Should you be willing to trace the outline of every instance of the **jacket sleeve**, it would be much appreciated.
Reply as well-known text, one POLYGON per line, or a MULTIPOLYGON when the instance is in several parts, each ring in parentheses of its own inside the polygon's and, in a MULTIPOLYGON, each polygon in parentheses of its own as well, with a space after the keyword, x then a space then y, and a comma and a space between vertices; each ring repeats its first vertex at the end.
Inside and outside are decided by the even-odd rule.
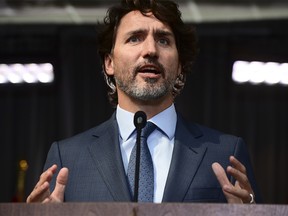
POLYGON ((54 142, 51 146, 49 151, 47 157, 46 161, 44 165, 44 171, 48 169, 50 167, 55 164, 57 165, 57 170, 55 174, 54 174, 52 179, 50 183, 50 191, 53 191, 55 187, 56 182, 56 178, 58 174, 58 173, 63 166, 62 165, 61 156, 59 148, 59 146, 58 142, 54 142))
POLYGON ((249 152, 242 138, 238 138, 238 141, 235 147, 234 156, 245 166, 247 175, 248 178, 255 195, 255 199, 256 203, 261 203, 262 201, 262 199, 257 185, 253 170, 253 168, 252 164, 250 160, 249 152))

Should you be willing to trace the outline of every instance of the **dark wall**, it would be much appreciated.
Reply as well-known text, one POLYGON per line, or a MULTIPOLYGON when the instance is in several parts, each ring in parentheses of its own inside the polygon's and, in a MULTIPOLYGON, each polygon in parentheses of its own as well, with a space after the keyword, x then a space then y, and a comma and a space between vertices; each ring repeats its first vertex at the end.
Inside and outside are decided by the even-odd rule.
MULTIPOLYGON (((91 25, 61 25, 0 25, 0 63, 19 62, 52 62, 55 67, 55 83, 48 85, 0 85, 0 132, 2 149, 0 153, 0 158, 3 169, 0 183, 2 187, 0 195, 0 202, 10 202, 16 194, 17 174, 17 164, 20 159, 26 159, 30 165, 27 172, 25 188, 27 196, 37 181, 42 169, 48 149, 53 141, 67 137, 89 128, 107 119, 113 111, 106 97, 106 88, 101 71, 101 65, 97 53, 96 37, 97 33, 97 26, 91 25)), ((182 94, 176 101, 177 108, 184 116, 193 121, 230 133, 243 137, 248 146, 261 192, 266 203, 288 203, 288 190, 287 186, 288 178, 287 160, 288 118, 287 114, 288 106, 288 87, 259 85, 260 86, 238 85, 232 82, 231 77, 232 64, 234 60, 254 60, 288 62, 288 30, 283 27, 288 25, 288 20, 269 21, 197 24, 200 52, 192 73, 188 78, 186 86, 182 94)))

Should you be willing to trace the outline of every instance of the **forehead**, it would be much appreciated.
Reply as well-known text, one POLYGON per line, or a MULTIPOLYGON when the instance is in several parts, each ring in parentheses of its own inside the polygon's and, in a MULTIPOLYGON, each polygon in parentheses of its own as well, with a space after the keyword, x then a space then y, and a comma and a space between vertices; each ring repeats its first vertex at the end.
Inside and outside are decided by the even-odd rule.
POLYGON ((160 30, 170 32, 173 34, 172 30, 169 25, 164 23, 159 20, 151 13, 147 13, 146 17, 139 11, 132 11, 128 13, 123 17, 122 18, 118 27, 118 29, 117 33, 120 34, 124 34, 128 32, 137 30, 138 29, 144 29, 148 31, 151 30, 160 30))

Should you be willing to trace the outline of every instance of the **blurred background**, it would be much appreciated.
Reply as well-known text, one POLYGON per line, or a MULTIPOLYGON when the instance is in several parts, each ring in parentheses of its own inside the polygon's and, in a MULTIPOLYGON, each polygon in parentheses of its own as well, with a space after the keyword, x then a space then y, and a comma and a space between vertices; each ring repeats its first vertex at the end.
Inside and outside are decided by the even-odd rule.
MULTIPOLYGON (((68 137, 94 126, 108 118, 113 111, 106 97, 106 88, 101 71, 100 59, 97 54, 97 32, 108 7, 118 1, 112 0, 0 0, 0 139, 1 145, 0 158, 2 166, 0 182, 0 202, 23 202, 38 180, 49 148, 53 141, 68 137)), ((288 0, 178 0, 184 21, 196 27, 199 40, 199 54, 182 95, 176 99, 176 108, 188 119, 244 138, 249 149, 257 180, 265 203, 288 204, 288 198, 288 113, 288 0)))

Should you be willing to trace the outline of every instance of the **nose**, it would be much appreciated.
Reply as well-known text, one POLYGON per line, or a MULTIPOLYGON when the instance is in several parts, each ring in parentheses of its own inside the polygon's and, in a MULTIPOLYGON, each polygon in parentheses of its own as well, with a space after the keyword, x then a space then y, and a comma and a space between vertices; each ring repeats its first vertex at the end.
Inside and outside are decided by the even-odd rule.
POLYGON ((144 43, 143 44, 142 52, 143 56, 143 58, 149 58, 153 57, 154 58, 158 58, 158 51, 157 44, 153 37, 150 37, 146 38, 144 43))

